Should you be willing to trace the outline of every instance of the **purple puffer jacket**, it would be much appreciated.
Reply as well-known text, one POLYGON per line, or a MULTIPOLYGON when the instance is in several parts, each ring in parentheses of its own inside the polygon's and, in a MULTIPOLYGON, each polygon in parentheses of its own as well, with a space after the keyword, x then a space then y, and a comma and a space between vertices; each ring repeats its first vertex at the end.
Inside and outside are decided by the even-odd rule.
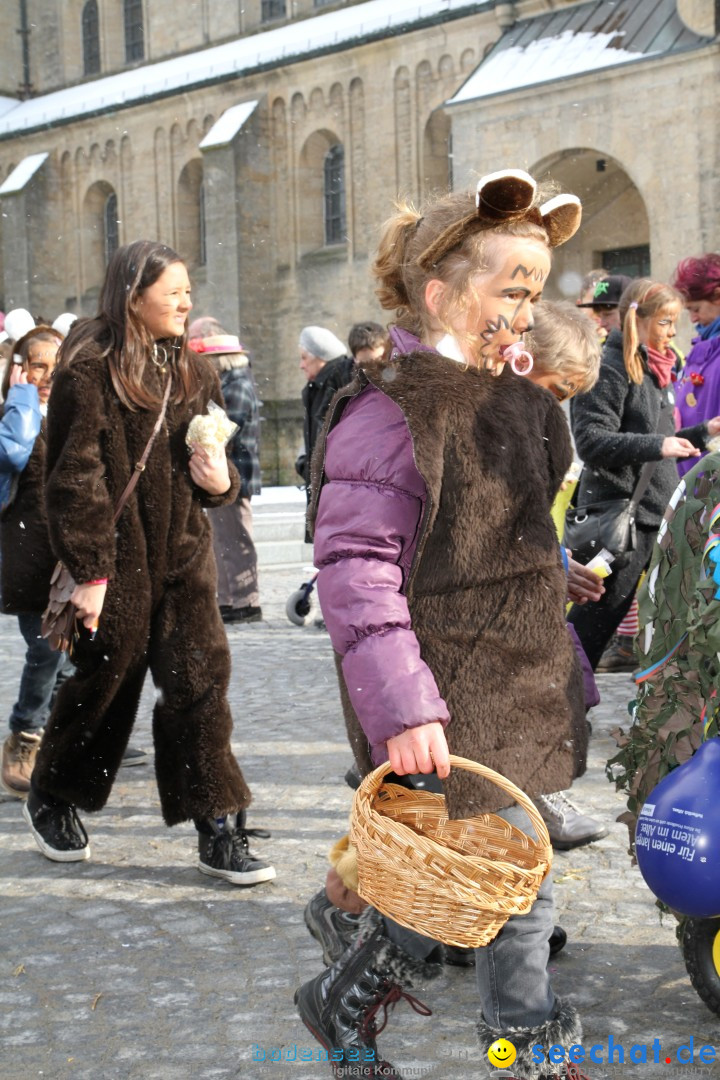
POLYGON ((426 498, 426 487, 414 462, 411 435, 400 407, 379 390, 369 385, 348 403, 341 422, 327 437, 324 466, 325 480, 319 502, 314 534, 314 561, 319 570, 317 585, 321 607, 334 649, 342 658, 343 674, 353 706, 372 748, 372 757, 376 765, 387 759, 386 741, 408 728, 436 721, 449 722, 448 708, 439 693, 433 674, 421 658, 419 645, 412 628, 404 587, 413 560, 426 498))
MULTIPOLYGON (((712 419, 720 414, 720 336, 716 336, 703 341, 699 338, 695 339, 679 381, 675 387, 676 404, 675 409, 676 426, 680 429, 712 419), (704 381, 701 386, 694 385, 690 375, 699 375, 704 381), (696 402, 694 406, 688 403, 688 395, 696 402)), ((677 461, 678 471, 681 477, 697 464, 698 457, 677 461)))

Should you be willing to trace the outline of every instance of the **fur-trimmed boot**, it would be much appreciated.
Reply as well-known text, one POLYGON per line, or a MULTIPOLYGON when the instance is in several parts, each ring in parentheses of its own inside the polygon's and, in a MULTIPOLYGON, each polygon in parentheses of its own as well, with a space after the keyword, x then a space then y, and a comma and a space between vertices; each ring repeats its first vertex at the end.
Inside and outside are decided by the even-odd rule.
MULTIPOLYGON (((490 1027, 481 1016, 477 1024, 481 1051, 484 1058, 494 1042, 500 1039, 510 1041, 517 1054, 504 1076, 512 1075, 516 1080, 565 1080, 566 1075, 570 1079, 573 1074, 566 1071, 570 1066, 555 1066, 547 1061, 545 1055, 550 1046, 559 1045, 566 1048, 582 1042, 582 1028, 577 1010, 562 999, 557 999, 555 1016, 534 1028, 517 1028, 511 1027, 501 1030, 490 1027), (544 1053, 540 1062, 532 1051, 535 1046, 541 1046, 544 1053)), ((582 1074, 576 1079, 582 1080, 582 1074)), ((491 1071, 496 1075, 496 1068, 491 1071)))
POLYGON ((430 1009, 405 990, 437 976, 442 969, 440 965, 413 958, 387 937, 383 918, 376 909, 369 907, 360 915, 357 938, 334 965, 318 976, 302 985, 295 993, 295 1002, 301 1018, 311 1033, 327 1051, 336 1077, 393 1080, 402 1080, 401 1075, 378 1055, 376 1037, 386 1026, 389 1011, 403 998, 421 1015, 431 1015, 430 1009))

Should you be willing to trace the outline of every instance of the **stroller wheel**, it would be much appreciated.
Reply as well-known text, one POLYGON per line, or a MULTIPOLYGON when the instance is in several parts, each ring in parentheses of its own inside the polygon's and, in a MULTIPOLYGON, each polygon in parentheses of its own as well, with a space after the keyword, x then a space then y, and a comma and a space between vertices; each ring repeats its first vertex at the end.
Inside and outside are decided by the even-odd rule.
POLYGON ((706 1005, 713 1012, 720 1015, 720 917, 709 919, 688 919, 682 932, 681 947, 686 967, 693 987, 706 1005))
POLYGON ((289 620, 296 625, 300 626, 304 626, 312 607, 307 589, 301 588, 292 593, 288 599, 286 605, 286 613, 289 620))

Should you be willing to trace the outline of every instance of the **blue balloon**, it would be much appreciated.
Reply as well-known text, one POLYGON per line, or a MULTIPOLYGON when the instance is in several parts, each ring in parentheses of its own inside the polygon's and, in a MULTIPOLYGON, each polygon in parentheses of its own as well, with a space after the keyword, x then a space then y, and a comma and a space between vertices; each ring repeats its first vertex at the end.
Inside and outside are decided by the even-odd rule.
POLYGON ((720 738, 712 738, 702 744, 691 759, 671 772, 651 792, 641 810, 635 836, 636 856, 641 873, 651 891, 674 911, 695 918, 712 918, 720 915, 720 738))

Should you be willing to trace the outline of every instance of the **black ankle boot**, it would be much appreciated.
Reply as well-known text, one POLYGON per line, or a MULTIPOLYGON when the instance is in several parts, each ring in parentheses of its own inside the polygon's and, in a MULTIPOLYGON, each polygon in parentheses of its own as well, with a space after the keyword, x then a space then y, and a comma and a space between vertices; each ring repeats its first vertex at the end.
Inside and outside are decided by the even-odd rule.
POLYGON ((249 829, 245 828, 246 814, 242 811, 220 823, 214 819, 196 820, 195 824, 198 831, 199 870, 207 875, 217 877, 237 885, 253 885, 276 878, 275 868, 249 852, 249 837, 269 838, 270 834, 264 830, 249 829))
POLYGON ((413 958, 387 937, 382 916, 374 908, 368 908, 360 915, 358 937, 335 964, 320 975, 302 985, 295 993, 295 1002, 302 1020, 313 1035, 327 1051, 336 1077, 370 1080, 402 1080, 401 1075, 378 1055, 376 1037, 386 1026, 389 1011, 403 998, 421 1015, 430 1015, 432 1011, 405 990, 419 980, 435 978, 442 966, 413 958))
POLYGON ((31 785, 27 800, 23 807, 23 816, 30 827, 40 851, 50 860, 60 862, 82 861, 91 857, 87 834, 73 806, 38 790, 31 781, 31 785))
POLYGON ((324 887, 308 903, 304 911, 305 924, 312 935, 322 946, 324 963, 329 966, 339 959, 354 939, 358 932, 360 915, 344 911, 331 904, 324 887))

